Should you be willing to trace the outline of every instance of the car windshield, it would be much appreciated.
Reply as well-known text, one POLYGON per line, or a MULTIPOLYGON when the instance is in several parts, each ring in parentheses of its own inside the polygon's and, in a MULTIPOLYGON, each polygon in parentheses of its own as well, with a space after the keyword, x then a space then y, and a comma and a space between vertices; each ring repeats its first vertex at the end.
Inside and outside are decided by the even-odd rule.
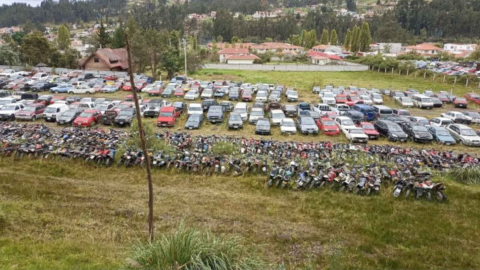
POLYGON ((422 126, 413 126, 413 131, 422 132, 426 132, 428 131, 426 127, 422 126))
POLYGON ((436 132, 437 135, 440 136, 446 136, 450 135, 448 131, 445 129, 437 129, 436 132))
POLYGON ((57 108, 51 107, 47 107, 45 111, 45 113, 52 113, 56 112, 57 108))
POLYGON ((359 100, 359 97, 357 96, 350 96, 350 99, 353 100, 359 100))
POLYGON ((322 121, 323 125, 326 126, 335 126, 335 122, 330 120, 326 120, 328 121, 322 121))
POLYGON ((246 108, 242 107, 243 108, 238 107, 233 111, 240 113, 246 113, 247 112, 246 108))
POLYGON ((333 98, 334 97, 333 93, 327 92, 329 93, 324 93, 323 97, 328 98, 333 98))
POLYGON ((400 132, 403 130, 397 125, 388 125, 388 129, 392 132, 400 132))
POLYGON ((461 134, 464 136, 477 136, 476 132, 474 130, 470 129, 461 129, 461 134))
POLYGON ((294 121, 282 121, 282 125, 287 127, 291 127, 296 125, 292 122, 294 121))
POLYGON ((81 118, 90 118, 93 114, 89 112, 83 112, 78 116, 81 118))
POLYGON ((252 111, 251 114, 251 116, 262 116, 265 114, 263 112, 259 111, 252 111))
POLYGON ((17 106, 13 105, 7 105, 9 106, 4 106, 1 110, 5 111, 14 110, 15 110, 15 107, 17 106))
POLYGON ((190 107, 189 110, 192 111, 202 111, 202 108, 200 107, 190 107))
POLYGON ((456 98, 455 101, 466 102, 466 99, 464 98, 456 98))
POLYGON ((408 111, 400 111, 399 110, 398 115, 409 116, 410 114, 410 112, 408 111))
POLYGON ((428 123, 430 122, 426 119, 418 119, 418 123, 426 125, 430 124, 428 123))
POLYGON ((432 102, 434 101, 430 98, 422 98, 422 102, 434 103, 432 102))
POLYGON ((13 102, 10 100, 0 100, 0 105, 3 105, 8 104, 13 102))
POLYGON ((408 97, 406 97, 402 98, 403 103, 404 102, 408 102, 411 103, 412 101, 412 99, 408 97))
POLYGON ((360 129, 350 129, 349 132, 351 134, 364 134, 364 132, 360 129))
POLYGON ((62 114, 62 116, 71 117, 75 115, 76 113, 76 112, 72 110, 69 110, 65 112, 62 114))
POLYGON ((364 124, 366 125, 362 125, 363 129, 368 130, 374 130, 375 129, 373 125, 371 124, 364 124))
POLYGON ((238 114, 231 114, 230 116, 230 120, 236 120, 241 121, 241 116, 238 114))
POLYGON ((473 118, 480 118, 480 114, 476 112, 468 112, 468 115, 473 118))
POLYGON ((133 115, 133 110, 122 110, 119 112, 119 116, 129 116, 133 115))
POLYGON ((162 112, 161 111, 160 116, 169 117, 173 116, 173 113, 171 112, 162 112))
POLYGON ((30 106, 28 106, 23 109, 24 111, 33 112, 35 111, 36 107, 30 106))
POLYGON ((305 118, 303 119, 302 120, 302 125, 313 125, 315 124, 313 119, 311 118, 305 118))
POLYGON ((205 89, 203 92, 203 94, 211 94, 212 92, 213 91, 209 89, 205 89))
POLYGON ((350 125, 354 125, 353 121, 350 119, 342 119, 341 124, 344 125, 348 126, 350 125))
POLYGON ((378 94, 373 94, 372 96, 374 99, 378 99, 383 98, 378 94))
POLYGON ((277 119, 281 119, 285 118, 285 115, 282 113, 273 113, 272 116, 272 118, 277 119))

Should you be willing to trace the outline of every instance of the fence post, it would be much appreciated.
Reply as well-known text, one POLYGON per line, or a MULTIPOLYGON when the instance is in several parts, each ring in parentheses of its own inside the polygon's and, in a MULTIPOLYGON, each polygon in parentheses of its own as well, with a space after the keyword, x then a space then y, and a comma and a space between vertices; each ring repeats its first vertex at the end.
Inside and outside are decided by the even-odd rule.
POLYGON ((407 77, 409 74, 409 69, 407 69, 407 77))
POLYGON ((445 83, 446 77, 446 75, 444 75, 443 78, 443 83, 445 83))
POLYGON ((426 76, 426 70, 424 73, 424 76, 423 76, 425 80, 426 76))
POLYGON ((455 84, 456 86, 457 76, 455 76, 454 82, 454 86, 455 84))
POLYGON ((436 72, 435 74, 434 72, 433 81, 435 81, 436 76, 436 72))
POLYGON ((385 68, 385 73, 387 73, 387 68, 385 68))
POLYGON ((380 67, 379 65, 377 72, 379 73, 380 71, 380 67))
POLYGON ((415 74, 415 79, 417 77, 418 73, 418 71, 416 71, 415 74))
POLYGON ((399 75, 401 75, 401 69, 399 67, 399 75))
POLYGON ((392 68, 392 72, 391 72, 393 76, 394 70, 393 66, 392 68))
POLYGON ((464 86, 468 87, 469 79, 467 76, 466 85, 464 86))

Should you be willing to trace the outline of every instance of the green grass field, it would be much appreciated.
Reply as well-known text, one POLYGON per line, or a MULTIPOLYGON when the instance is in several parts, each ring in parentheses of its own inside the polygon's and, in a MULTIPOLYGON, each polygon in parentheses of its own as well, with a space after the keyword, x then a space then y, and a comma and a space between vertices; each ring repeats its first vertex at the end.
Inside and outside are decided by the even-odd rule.
MULTIPOLYGON (((177 174, 173 172, 154 171, 156 236, 174 229, 184 218, 187 225, 228 237, 237 237, 246 246, 255 250, 257 255, 269 264, 271 269, 377 269, 381 268, 412 269, 474 269, 480 267, 479 246, 480 237, 478 207, 480 203, 480 187, 462 185, 446 179, 449 200, 445 203, 396 199, 385 188, 380 196, 364 197, 327 190, 307 192, 265 189, 264 184, 265 177, 255 176, 240 178, 177 174)), ((11 158, 0 158, 0 269, 116 269, 123 266, 130 253, 132 245, 147 238, 147 188, 144 172, 137 168, 95 168, 82 163, 35 160, 15 161, 11 158)))

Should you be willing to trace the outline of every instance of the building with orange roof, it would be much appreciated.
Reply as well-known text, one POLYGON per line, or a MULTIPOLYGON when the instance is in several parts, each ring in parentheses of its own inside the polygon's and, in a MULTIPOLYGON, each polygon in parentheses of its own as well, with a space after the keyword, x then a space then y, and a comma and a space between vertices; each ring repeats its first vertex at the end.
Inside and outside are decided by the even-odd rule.
POLYGON ((443 51, 443 49, 438 47, 431 43, 423 43, 418 45, 408 46, 404 47, 404 52, 407 53, 414 52, 424 56, 432 56, 438 54, 438 53, 443 51))
POLYGON ((226 63, 229 56, 240 55, 248 55, 250 54, 249 49, 245 48, 225 48, 217 52, 218 56, 219 54, 219 61, 222 63, 226 63))

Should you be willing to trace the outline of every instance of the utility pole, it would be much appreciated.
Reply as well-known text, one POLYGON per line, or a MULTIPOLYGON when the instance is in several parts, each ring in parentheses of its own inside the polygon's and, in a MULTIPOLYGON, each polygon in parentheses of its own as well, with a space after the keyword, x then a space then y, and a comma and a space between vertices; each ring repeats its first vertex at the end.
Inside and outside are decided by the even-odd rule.
POLYGON ((149 197, 148 203, 149 209, 148 219, 149 231, 149 236, 150 242, 153 242, 154 238, 153 210, 153 182, 152 182, 150 158, 146 147, 146 142, 145 135, 143 127, 137 93, 135 86, 132 68, 133 67, 132 63, 131 50, 128 34, 125 34, 125 41, 127 49, 128 56, 129 72, 130 82, 132 86, 133 96, 135 105, 136 113, 138 128, 140 134, 141 144, 143 152, 145 159, 147 174, 148 185, 149 197))
POLYGON ((185 38, 182 38, 183 43, 184 47, 184 57, 185 65, 184 63, 185 67, 185 78, 187 78, 187 55, 186 40, 185 38))

